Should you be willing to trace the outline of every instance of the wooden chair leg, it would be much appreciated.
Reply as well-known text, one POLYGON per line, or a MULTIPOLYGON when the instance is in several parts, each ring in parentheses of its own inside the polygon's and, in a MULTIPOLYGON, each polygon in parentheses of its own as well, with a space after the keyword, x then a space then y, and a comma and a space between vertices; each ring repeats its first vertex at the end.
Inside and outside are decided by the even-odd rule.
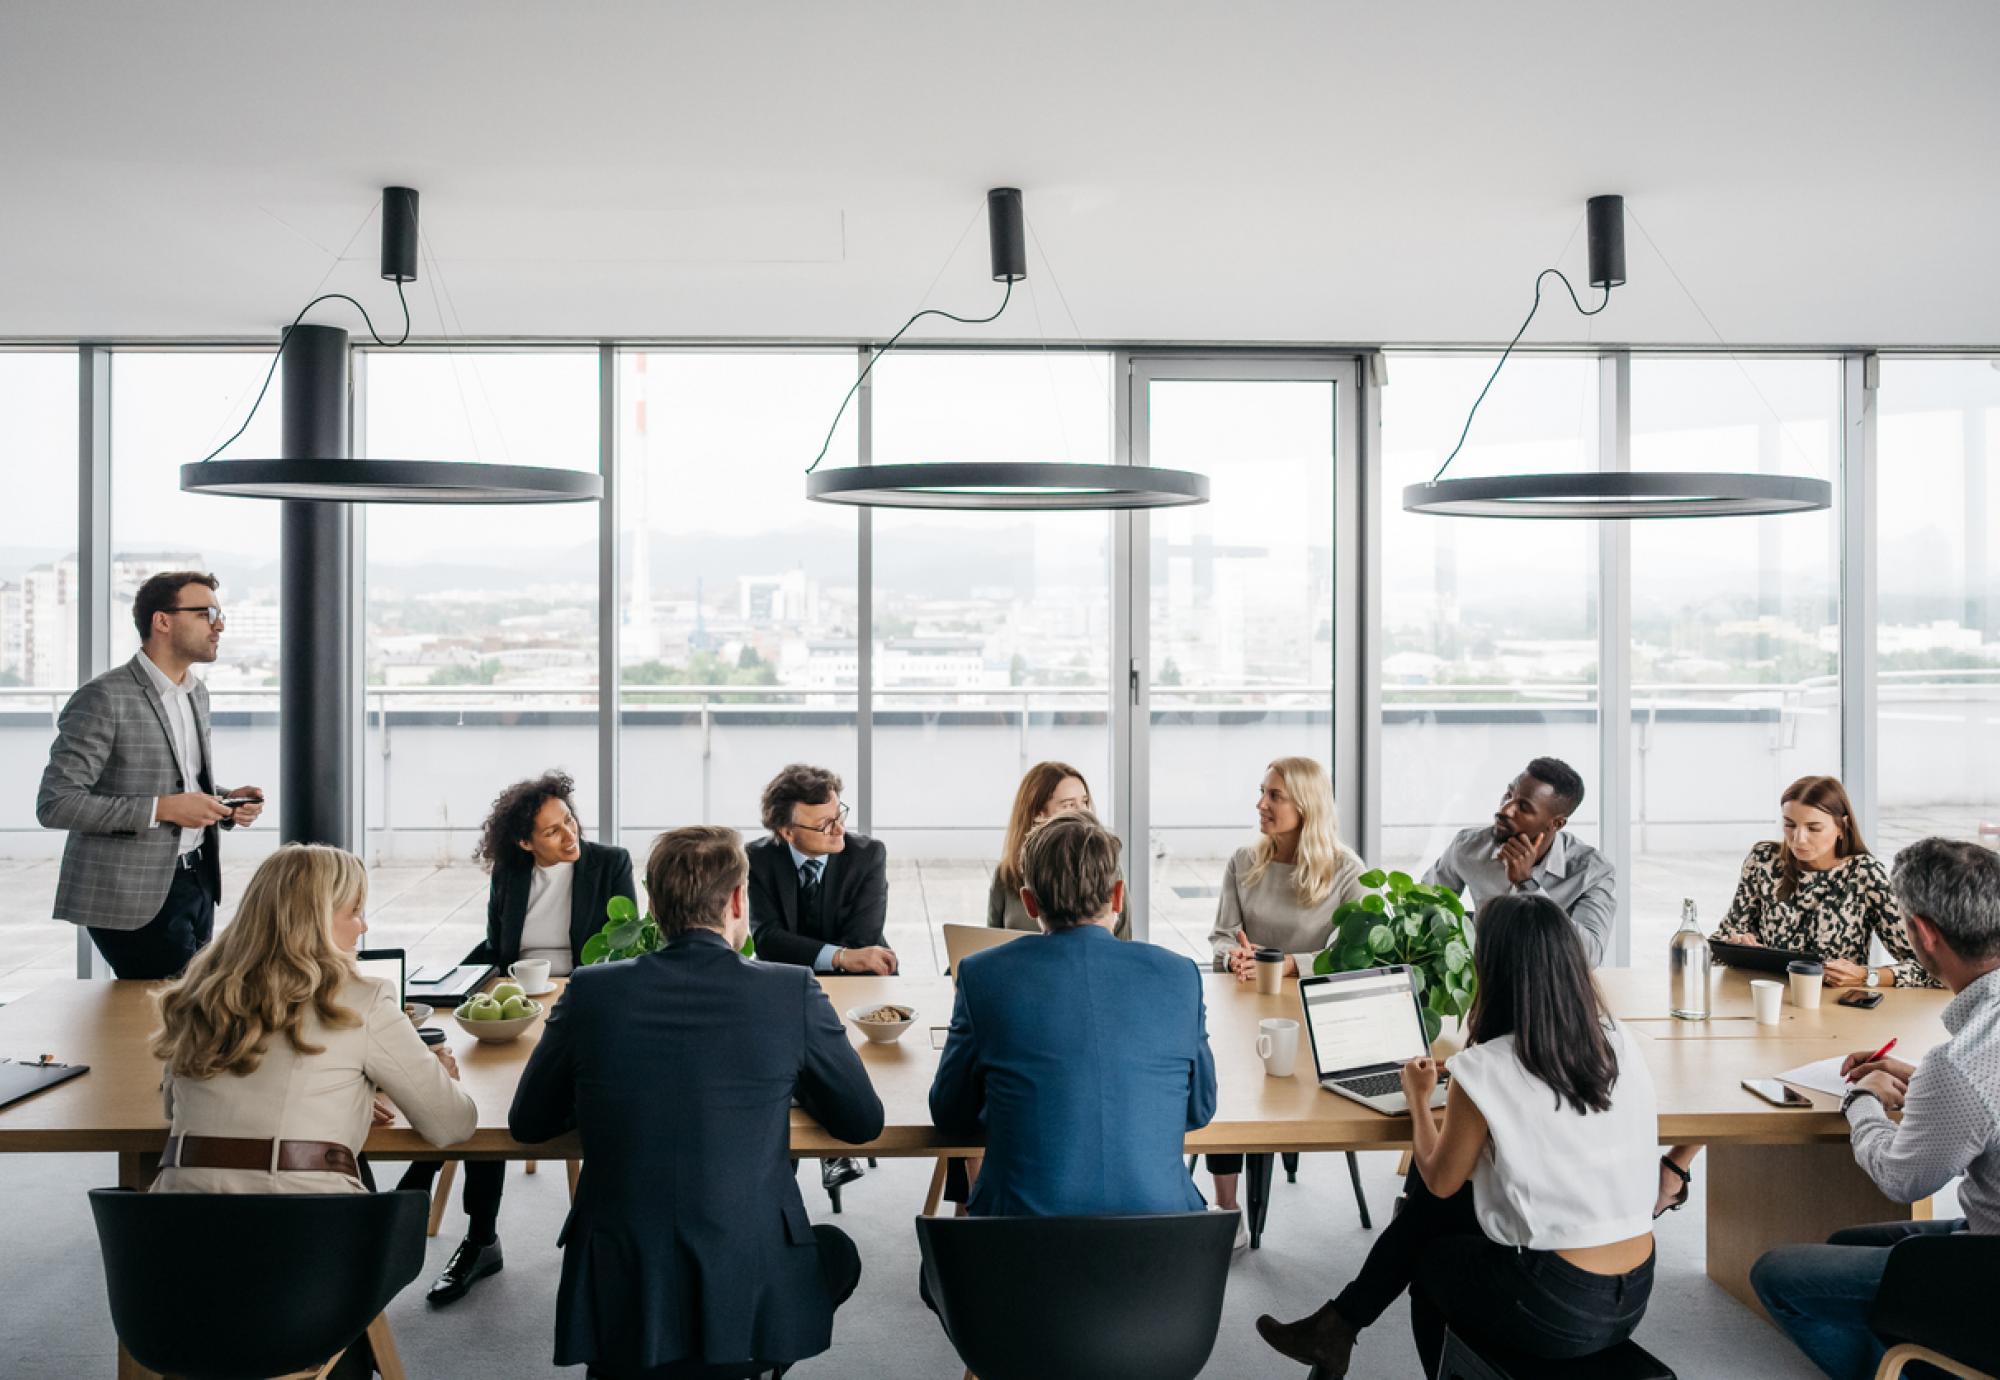
POLYGON ((538 1161, 531 1159, 525 1162, 525 1167, 524 1172, 529 1175, 537 1173, 538 1161))
POLYGON ((365 1333, 373 1351, 375 1368, 384 1380, 407 1380, 407 1376, 385 1312, 378 1315, 369 1325, 365 1333))
POLYGON ((1994 1380, 1987 1373, 1976 1370, 1930 1349, 1918 1345, 1905 1343, 1891 1348, 1884 1356, 1875 1373, 1876 1380, 1900 1380, 1910 1363, 1921 1361, 1961 1380, 1994 1380))
POLYGON ((573 1158, 565 1161, 570 1200, 574 1202, 580 1175, 581 1161, 573 1158))
POLYGON ((458 1160, 445 1160, 434 1182, 427 1224, 427 1236, 435 1238, 439 1233, 441 1222, 458 1170, 458 1160))
POLYGON ((924 1205, 922 1215, 927 1217, 937 1215, 947 1177, 949 1156, 938 1156, 936 1161, 924 1205))

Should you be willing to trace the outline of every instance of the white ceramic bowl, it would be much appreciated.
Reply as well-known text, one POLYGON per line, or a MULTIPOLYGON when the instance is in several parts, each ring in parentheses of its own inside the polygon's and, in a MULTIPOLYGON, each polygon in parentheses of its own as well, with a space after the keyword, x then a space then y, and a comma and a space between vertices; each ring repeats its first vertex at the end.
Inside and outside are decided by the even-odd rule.
POLYGON ((453 1015, 459 1027, 482 1042, 500 1044, 509 1043, 524 1034, 543 1017, 545 1009, 541 1003, 530 999, 533 1009, 528 1015, 512 1019, 490 1020, 473 1020, 455 1008, 453 1015))
POLYGON ((894 1043, 916 1023, 916 1010, 903 1004, 876 1003, 849 1009, 846 1013, 847 1019, 860 1030, 869 1041, 882 1044, 894 1043), (891 1006, 905 1015, 903 1020, 895 1022, 867 1021, 862 1017, 884 1006, 891 1006))

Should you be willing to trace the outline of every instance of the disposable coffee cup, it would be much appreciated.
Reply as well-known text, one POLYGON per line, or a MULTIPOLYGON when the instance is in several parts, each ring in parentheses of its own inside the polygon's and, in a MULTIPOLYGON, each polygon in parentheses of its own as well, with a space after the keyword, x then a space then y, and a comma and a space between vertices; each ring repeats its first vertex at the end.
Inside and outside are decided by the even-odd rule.
POLYGON ((1794 1006, 1804 1009, 1816 1009, 1820 1006, 1824 975, 1824 965, 1819 961, 1795 960, 1787 965, 1791 1001, 1794 1006))
POLYGON ((522 960, 511 965, 508 971, 510 976, 530 995, 537 995, 546 991, 550 983, 551 965, 548 960, 522 960))
POLYGON ((1278 995, 1282 990, 1283 966, 1285 955, 1281 949, 1264 947, 1255 951, 1255 969, 1257 990, 1263 995, 1278 995))
POLYGON ((1271 1018, 1260 1021, 1256 1045, 1257 1054, 1263 1062, 1268 1076, 1282 1078, 1293 1076, 1299 1041, 1299 1024, 1295 1019, 1271 1018))
POLYGON ((1785 985, 1770 979, 1754 979, 1750 984, 1756 1022, 1761 1025, 1775 1026, 1780 1023, 1785 985))

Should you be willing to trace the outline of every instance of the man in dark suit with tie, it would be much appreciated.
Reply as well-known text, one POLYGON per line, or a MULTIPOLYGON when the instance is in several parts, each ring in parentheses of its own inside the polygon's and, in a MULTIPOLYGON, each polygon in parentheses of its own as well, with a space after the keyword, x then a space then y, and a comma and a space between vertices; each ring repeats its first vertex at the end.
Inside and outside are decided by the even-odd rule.
POLYGON ((219 830, 253 822, 261 812, 263 792, 254 786, 219 791, 214 785, 207 690, 191 666, 216 660, 224 623, 214 574, 180 570, 154 575, 134 595, 133 618, 142 646, 130 661, 80 686, 63 709, 37 800, 37 819, 44 827, 68 830, 54 906, 56 918, 85 926, 119 979, 158 979, 176 976, 210 937, 220 892, 219 830))
MULTIPOLYGON (((840 798, 841 778, 824 768, 794 763, 782 769, 764 789, 760 815, 771 836, 750 843, 749 915, 757 955, 769 961, 809 966, 818 973, 897 973, 897 955, 883 942, 887 900, 886 849, 880 842, 845 829, 848 807, 840 798)), ((846 1156, 822 1160, 822 1184, 830 1193, 864 1175, 859 1162, 846 1156)))
POLYGON ((788 1153, 792 1101, 838 1139, 859 1144, 881 1134, 884 1111, 839 1018, 809 970, 743 958, 739 951, 747 930, 747 859, 733 830, 706 826, 674 830, 656 839, 645 873, 652 911, 666 938, 664 948, 639 958, 578 969, 550 1015, 521 1078, 508 1123, 516 1140, 534 1144, 576 1128, 582 1136, 583 1167, 562 1243, 555 1360, 613 1380, 725 1380, 783 1367, 829 1348, 834 1310, 852 1294, 861 1273, 858 1252, 844 1232, 809 1222, 788 1153))

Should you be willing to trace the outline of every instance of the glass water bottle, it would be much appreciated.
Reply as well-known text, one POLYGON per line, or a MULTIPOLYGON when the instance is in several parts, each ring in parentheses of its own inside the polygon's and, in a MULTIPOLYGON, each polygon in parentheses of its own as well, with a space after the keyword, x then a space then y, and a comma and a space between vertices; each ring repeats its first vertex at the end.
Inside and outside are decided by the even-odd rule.
POLYGON ((1670 1009, 1672 1016, 1687 1020, 1707 1020, 1710 1016, 1710 952, 1707 940, 1698 925, 1695 901, 1688 897, 1683 903, 1682 922, 1670 941, 1670 1009))

